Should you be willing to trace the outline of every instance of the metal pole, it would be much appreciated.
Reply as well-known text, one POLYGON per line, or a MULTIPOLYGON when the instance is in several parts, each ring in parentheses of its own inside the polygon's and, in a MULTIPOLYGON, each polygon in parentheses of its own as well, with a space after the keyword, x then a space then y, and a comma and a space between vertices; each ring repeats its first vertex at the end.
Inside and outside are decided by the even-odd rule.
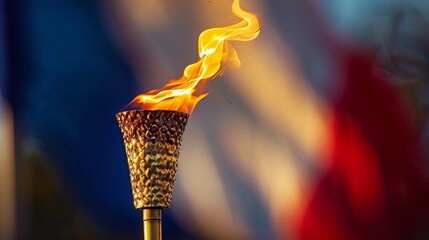
POLYGON ((162 240, 162 225, 161 208, 144 208, 143 211, 143 232, 144 240, 162 240))

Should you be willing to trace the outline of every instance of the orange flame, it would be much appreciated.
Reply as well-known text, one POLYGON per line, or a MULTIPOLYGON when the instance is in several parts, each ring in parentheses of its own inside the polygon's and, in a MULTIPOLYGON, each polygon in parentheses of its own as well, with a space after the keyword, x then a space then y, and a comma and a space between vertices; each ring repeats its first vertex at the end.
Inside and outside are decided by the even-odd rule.
POLYGON ((260 31, 258 18, 254 15, 241 9, 239 5, 239 0, 234 0, 231 10, 235 15, 243 20, 236 24, 230 26, 207 29, 200 34, 198 41, 199 61, 189 65, 185 69, 182 78, 172 80, 161 89, 150 91, 144 94, 139 95, 129 104, 139 104, 142 109, 151 110, 171 110, 185 112, 191 114, 198 102, 209 93, 202 93, 205 81, 213 79, 222 74, 226 69, 227 65, 231 63, 238 67, 240 63, 238 56, 234 48, 230 46, 229 41, 249 41, 257 37, 260 31))

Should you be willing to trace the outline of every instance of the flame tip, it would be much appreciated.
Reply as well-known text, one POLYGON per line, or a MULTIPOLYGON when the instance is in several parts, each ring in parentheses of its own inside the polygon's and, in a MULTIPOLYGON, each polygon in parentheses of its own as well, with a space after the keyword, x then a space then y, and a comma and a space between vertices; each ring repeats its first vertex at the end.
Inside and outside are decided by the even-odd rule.
MULTIPOLYGON (((231 63, 238 68, 241 64, 235 49, 228 43, 231 41, 249 41, 254 39, 260 34, 260 28, 257 16, 240 8, 240 0, 234 0, 231 7, 233 14, 242 19, 239 23, 230 26, 207 29, 200 34, 198 40, 199 60, 195 63, 188 65, 184 70, 183 75, 180 79, 172 80, 159 90, 153 90, 137 96, 127 107, 134 104, 141 104, 140 109, 155 110, 174 110, 184 112, 191 114, 197 103, 210 93, 200 93, 204 86, 205 82, 223 74, 231 63)), ((214 3, 212 0, 208 2, 214 3)))

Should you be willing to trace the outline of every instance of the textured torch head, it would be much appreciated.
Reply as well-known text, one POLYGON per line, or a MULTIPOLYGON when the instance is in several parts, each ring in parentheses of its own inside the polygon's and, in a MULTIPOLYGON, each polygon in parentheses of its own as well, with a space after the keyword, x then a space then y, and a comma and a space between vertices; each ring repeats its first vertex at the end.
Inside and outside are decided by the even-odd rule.
POLYGON ((152 110, 133 110, 117 113, 116 117, 122 132, 128 161, 134 204, 136 209, 148 208, 152 207, 165 208, 170 206, 175 183, 175 178, 178 166, 178 160, 181 144, 182 136, 190 114, 176 111, 152 110))

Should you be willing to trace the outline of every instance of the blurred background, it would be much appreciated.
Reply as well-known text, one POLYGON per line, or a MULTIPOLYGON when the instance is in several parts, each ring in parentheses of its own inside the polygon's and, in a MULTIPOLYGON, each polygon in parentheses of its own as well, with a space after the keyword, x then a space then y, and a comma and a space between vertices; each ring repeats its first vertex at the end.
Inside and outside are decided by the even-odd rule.
MULTIPOLYGON (((241 7, 256 14, 261 21, 261 33, 255 41, 233 43, 243 64, 239 69, 231 69, 207 85, 209 96, 199 103, 191 118, 184 135, 172 207, 164 211, 163 232, 165 239, 429 239, 429 190, 428 186, 429 134, 428 113, 429 95, 429 4, 424 0, 271 0, 267 1, 241 0, 241 7)), ((197 37, 204 29, 232 24, 239 20, 230 12, 231 0, 124 0, 38 0, 1 1, 0 9, 0 239, 138 239, 142 237, 141 212, 134 210, 124 145, 114 116, 138 94, 162 86, 170 79, 180 77, 184 68, 197 60, 197 37)))

